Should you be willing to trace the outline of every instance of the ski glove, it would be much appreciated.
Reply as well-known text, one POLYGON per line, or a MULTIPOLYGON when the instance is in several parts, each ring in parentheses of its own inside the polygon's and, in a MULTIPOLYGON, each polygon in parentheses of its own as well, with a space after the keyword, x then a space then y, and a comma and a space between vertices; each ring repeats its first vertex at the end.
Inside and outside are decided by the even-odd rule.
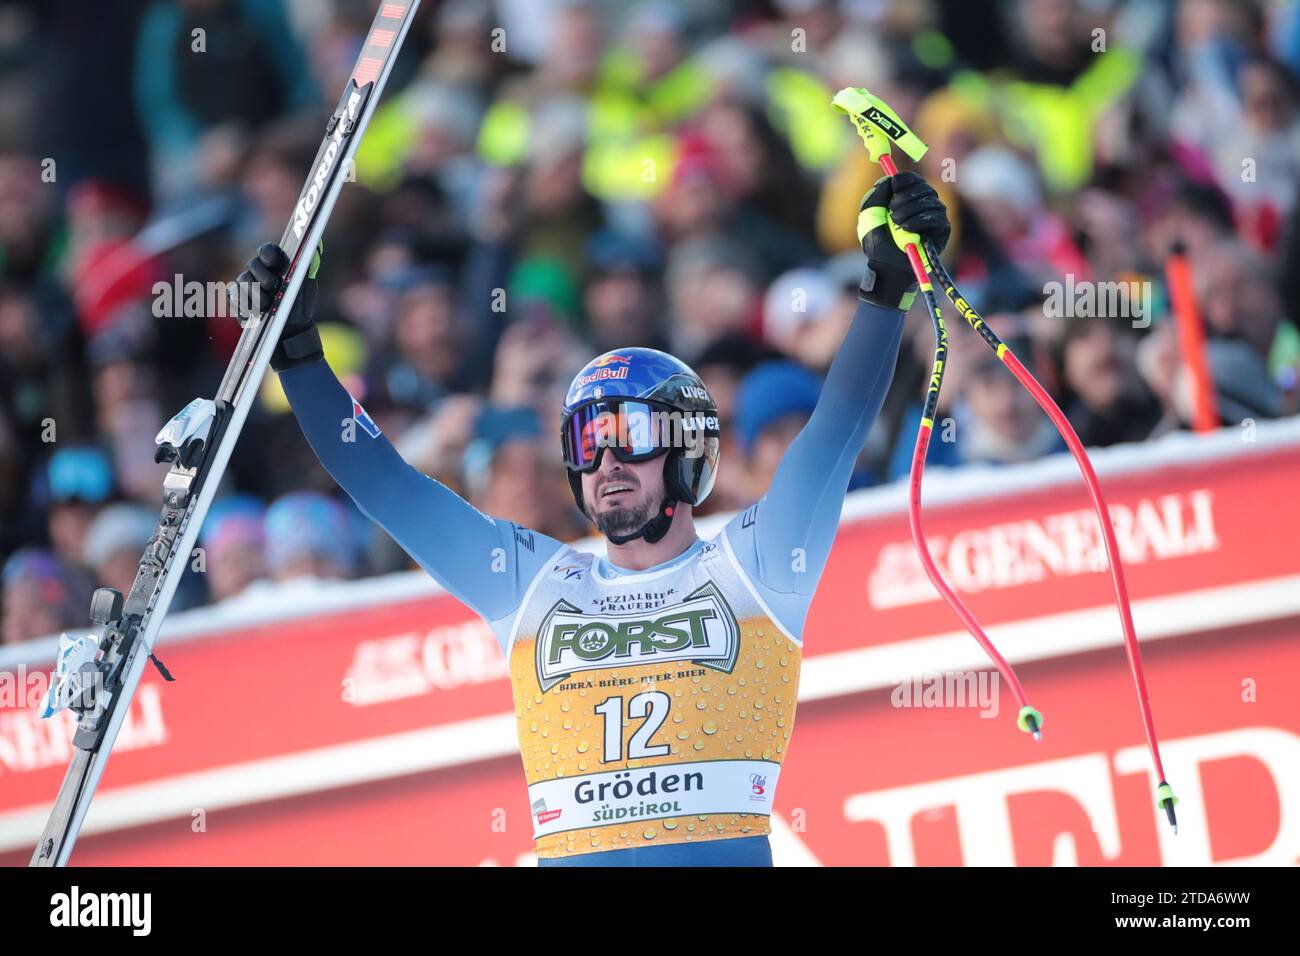
MULTIPOLYGON (((300 290, 270 361, 271 367, 278 372, 323 358, 323 350, 314 315, 317 286, 316 276, 320 263, 323 242, 315 252, 300 290)), ((281 289, 290 264, 287 254, 276 244, 268 242, 262 245, 237 280, 239 290, 252 290, 250 308, 240 308, 241 324, 253 313, 265 313, 281 289)))
POLYGON ((935 190, 914 172, 901 172, 895 177, 882 177, 865 196, 860 207, 857 230, 862 249, 868 258, 868 269, 859 291, 860 298, 873 304, 905 311, 910 308, 918 287, 904 249, 910 241, 917 244, 923 262, 929 268, 929 260, 921 240, 930 240, 941 252, 952 233, 946 211, 935 190))

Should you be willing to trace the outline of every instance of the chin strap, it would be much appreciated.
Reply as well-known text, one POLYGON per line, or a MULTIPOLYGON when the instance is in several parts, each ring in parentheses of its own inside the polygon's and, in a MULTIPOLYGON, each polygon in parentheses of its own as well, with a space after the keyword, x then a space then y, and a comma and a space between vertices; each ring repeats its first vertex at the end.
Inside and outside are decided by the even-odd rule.
POLYGON ((608 540, 614 544, 621 545, 642 536, 647 543, 656 543, 664 537, 670 528, 675 511, 677 502, 672 499, 666 499, 661 506, 657 515, 636 531, 625 535, 607 535, 608 540))

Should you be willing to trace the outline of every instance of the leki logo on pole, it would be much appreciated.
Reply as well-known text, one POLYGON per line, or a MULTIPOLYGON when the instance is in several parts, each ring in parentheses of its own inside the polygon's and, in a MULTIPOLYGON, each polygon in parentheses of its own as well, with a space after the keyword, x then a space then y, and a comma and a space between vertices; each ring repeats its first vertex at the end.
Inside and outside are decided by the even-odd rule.
POLYGON ((873 107, 866 112, 866 118, 877 126, 893 139, 897 140, 903 135, 904 131, 902 127, 895 123, 885 114, 878 109, 873 107))

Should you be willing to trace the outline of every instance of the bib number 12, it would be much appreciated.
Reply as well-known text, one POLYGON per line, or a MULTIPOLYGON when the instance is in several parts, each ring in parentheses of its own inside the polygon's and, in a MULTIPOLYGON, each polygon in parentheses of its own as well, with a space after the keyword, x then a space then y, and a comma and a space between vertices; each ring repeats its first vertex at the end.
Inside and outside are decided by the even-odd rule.
MULTIPOLYGON (((628 741, 627 759, 636 759, 664 756, 670 754, 670 746, 666 744, 650 745, 650 740, 667 719, 671 705, 668 693, 657 691, 647 691, 638 694, 626 701, 626 713, 628 718, 640 718, 644 720, 628 741)), ((621 696, 614 696, 607 699, 594 709, 604 718, 603 749, 602 762, 623 762, 623 732, 625 699, 621 696)))

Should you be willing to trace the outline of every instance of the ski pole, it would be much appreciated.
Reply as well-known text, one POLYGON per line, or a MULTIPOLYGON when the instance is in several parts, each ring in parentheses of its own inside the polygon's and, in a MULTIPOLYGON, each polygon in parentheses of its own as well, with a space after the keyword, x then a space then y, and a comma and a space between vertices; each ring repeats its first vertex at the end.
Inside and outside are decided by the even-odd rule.
MULTIPOLYGON (((1017 726, 1040 741, 1043 717, 1029 702, 1015 671, 997 650, 975 617, 947 583, 934 560, 923 532, 921 506, 922 478, 947 359, 947 337, 946 326, 927 270, 929 265, 914 236, 906 236, 904 248, 930 315, 936 342, 931 373, 911 463, 909 486, 909 527, 916 551, 928 578, 992 661, 1012 691, 1018 705, 1017 726)), ((910 131, 883 101, 861 88, 844 88, 833 98, 832 105, 850 118, 861 136, 872 159, 891 177, 899 173, 890 153, 891 140, 916 161, 929 148, 910 131)), ((886 221, 896 236, 902 231, 895 229, 892 218, 886 221)))
MULTIPOLYGON (((905 249, 929 309, 936 334, 935 360, 912 463, 909 514, 913 540, 928 577, 997 666, 1021 705, 1017 723, 1040 740, 1041 714, 1029 706, 1013 669, 997 652, 977 621, 948 585, 935 564, 920 529, 920 486, 948 349, 946 331, 931 282, 931 274, 969 326, 985 341, 1045 412, 1065 440, 1080 469, 1097 514, 1108 559, 1130 667, 1149 750, 1157 778, 1157 804, 1177 833, 1176 798, 1163 770, 1120 553, 1100 484, 1082 443, 1057 404, 961 294, 944 267, 933 244, 910 242, 905 249)), ((845 88, 835 95, 831 105, 850 116, 872 157, 890 177, 898 174, 889 152, 892 142, 917 161, 928 149, 882 101, 863 88, 845 88)))
POLYGON ((1206 365, 1204 322, 1199 311, 1193 283, 1191 266, 1184 245, 1180 242, 1175 245, 1166 263, 1166 274, 1180 352, 1191 382, 1192 425, 1195 431, 1201 433, 1216 430, 1220 425, 1213 382, 1206 365))

